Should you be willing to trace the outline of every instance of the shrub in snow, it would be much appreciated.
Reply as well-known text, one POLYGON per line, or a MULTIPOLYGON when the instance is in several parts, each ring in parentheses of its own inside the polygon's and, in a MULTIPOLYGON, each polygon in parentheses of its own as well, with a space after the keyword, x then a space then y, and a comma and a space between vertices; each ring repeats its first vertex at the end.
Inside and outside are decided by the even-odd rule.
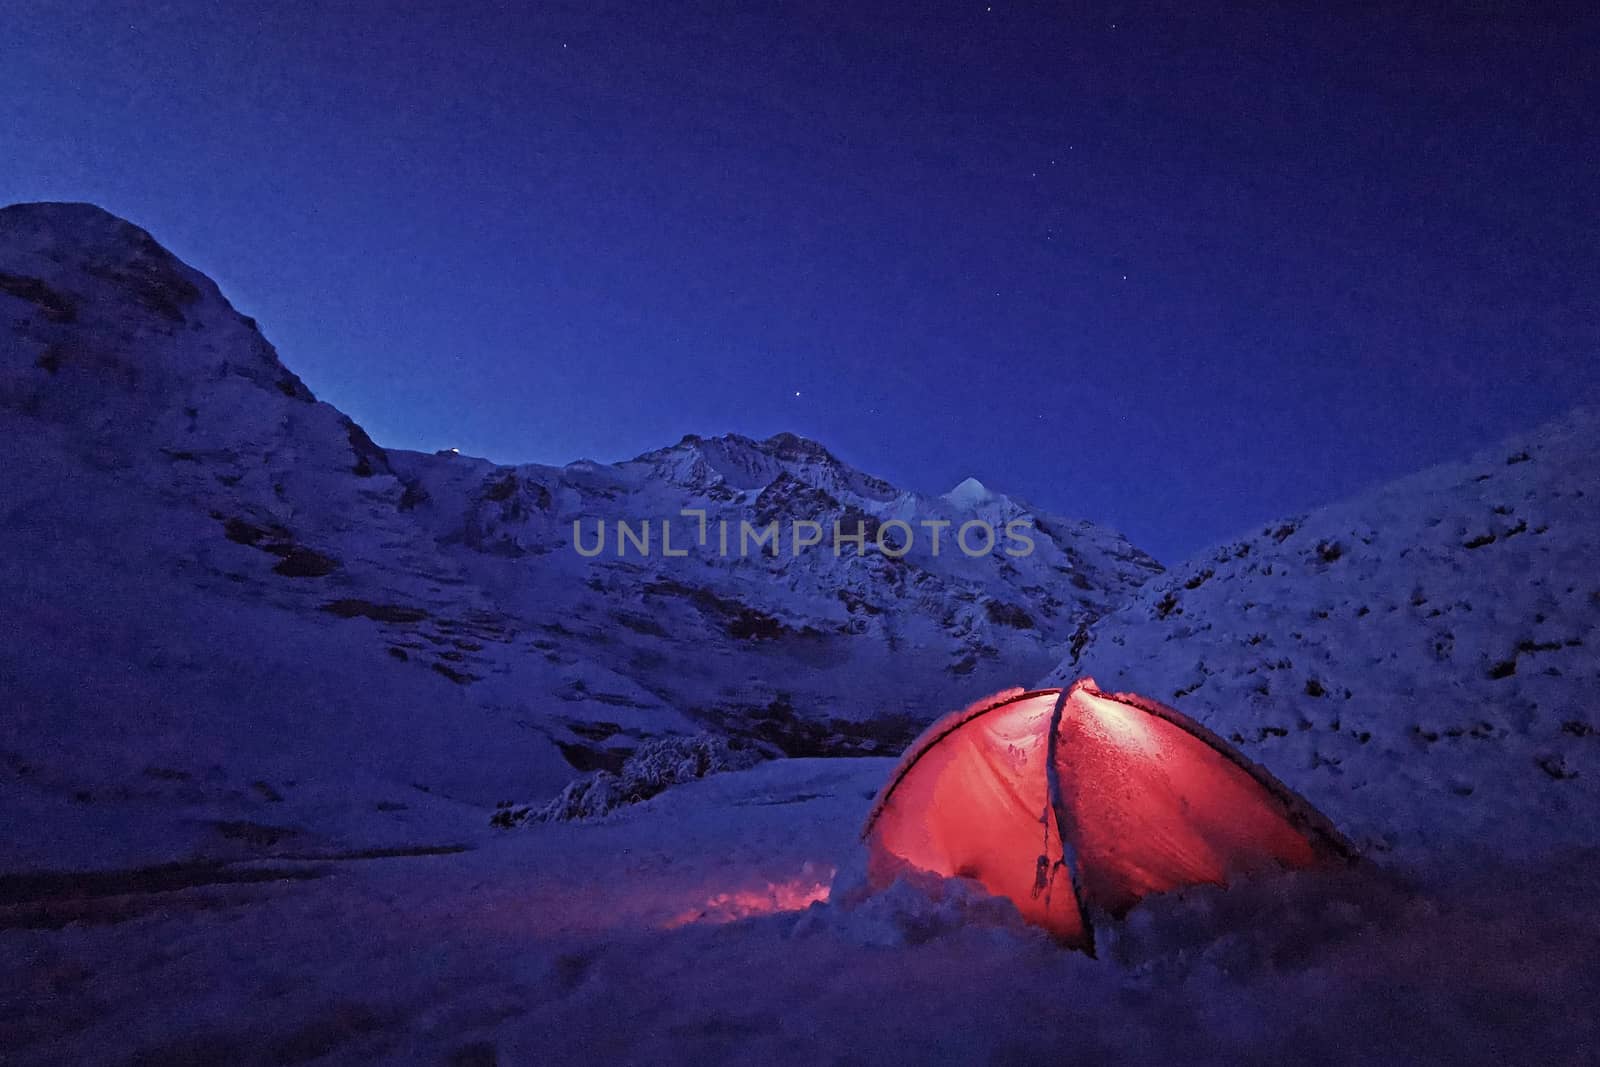
POLYGON ((761 761, 760 754, 735 740, 704 734, 687 737, 670 737, 644 742, 624 763, 619 773, 601 771, 572 781, 555 798, 539 810, 524 809, 519 813, 503 808, 492 821, 498 826, 513 826, 529 818, 535 821, 567 821, 597 818, 619 808, 646 800, 674 785, 724 771, 746 769, 761 761))

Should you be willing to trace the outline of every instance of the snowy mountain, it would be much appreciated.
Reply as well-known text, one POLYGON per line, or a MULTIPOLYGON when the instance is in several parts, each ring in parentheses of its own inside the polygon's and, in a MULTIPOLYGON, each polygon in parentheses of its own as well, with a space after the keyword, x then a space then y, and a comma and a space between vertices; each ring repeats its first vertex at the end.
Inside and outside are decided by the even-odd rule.
POLYGON ((699 723, 772 741, 791 754, 812 754, 859 733, 861 751, 896 748, 951 700, 992 691, 1000 678, 1028 678, 1057 656, 1074 629, 1111 607, 1157 569, 1153 562, 1115 535, 1006 503, 984 511, 898 489, 847 466, 814 442, 785 434, 761 442, 733 435, 709 439, 693 437, 622 464, 500 467, 463 457, 390 453, 390 464, 420 500, 411 510, 416 522, 471 570, 479 588, 494 589, 502 611, 545 627, 551 662, 569 669, 558 689, 576 702, 626 707, 664 702, 699 723), (597 650, 627 676, 628 686, 587 676, 584 664, 564 661, 597 650), (1008 522, 1020 522, 1033 543, 1028 556, 1004 534, 1008 522), (993 550, 972 556, 960 549, 961 526, 977 520, 965 544, 981 549, 995 530, 993 550), (865 536, 869 552, 834 537, 836 531, 865 536), (880 530, 890 553, 875 550, 880 530))
POLYGON ((49 832, 6 841, 4 862, 30 864, 148 848, 150 819, 167 825, 170 852, 246 852, 275 826, 292 839, 411 840, 428 820, 554 792, 578 770, 617 764, 642 738, 711 728, 787 754, 893 751, 940 711, 1047 669, 1078 629, 1128 596, 1160 567, 1114 532, 1046 515, 969 482, 944 499, 898 490, 798 436, 693 438, 622 463, 506 466, 464 456, 383 450, 339 410, 318 401, 209 279, 177 260, 140 229, 89 205, 32 204, 0 209, 0 418, 12 455, 0 487, 5 715, 0 720, 0 796, 49 832), (741 553, 740 537, 775 524, 782 542, 741 553), (833 552, 833 526, 867 539, 833 552), (1024 555, 1006 523, 1018 523, 1033 548, 1024 555), (618 522, 651 546, 620 542, 618 522), (605 551, 584 553, 605 524, 605 551))
POLYGON ((1053 681, 1091 674, 1106 688, 1135 690, 1178 705, 1264 763, 1374 851, 1472 843, 1513 851, 1596 842, 1594 814, 1600 807, 1600 721, 1593 692, 1600 677, 1600 571, 1600 413, 1582 412, 1460 463, 1435 468, 1312 514, 1268 524, 1252 535, 1200 555, 1144 588, 1133 602, 1079 633, 1053 681))
POLYGON ((1522 440, 1221 546, 1168 575, 1114 533, 1045 515, 970 478, 942 498, 898 491, 801 438, 692 437, 624 463, 550 467, 386 450, 304 387, 213 285, 134 227, 86 205, 27 205, 0 210, 0 423, 11 451, 0 493, 0 1034, 16 1063, 736 1061, 1035 1061, 1050 1053, 1099 1061, 1473 1061, 1580 1062, 1595 1042, 1595 848, 1524 861, 1500 853, 1594 841, 1596 632, 1600 417, 1583 413, 1522 440), (1310 798, 1385 864, 1209 886, 1151 898, 1106 932, 1100 959, 1063 951, 967 880, 903 881, 865 900, 840 891, 865 864, 857 834, 891 759, 783 759, 675 785, 598 823, 543 822, 502 834, 485 817, 497 801, 550 795, 581 767, 608 766, 644 739, 714 727, 790 754, 890 750, 928 716, 1049 669, 1059 679, 1087 673, 1193 712, 1310 798), (905 555, 793 545, 799 523, 914 541, 905 555), (725 522, 732 542, 777 522, 779 550, 720 551, 725 522), (972 556, 959 543, 968 522, 1001 532, 972 556), (1017 520, 1035 551, 1010 555, 1017 520))

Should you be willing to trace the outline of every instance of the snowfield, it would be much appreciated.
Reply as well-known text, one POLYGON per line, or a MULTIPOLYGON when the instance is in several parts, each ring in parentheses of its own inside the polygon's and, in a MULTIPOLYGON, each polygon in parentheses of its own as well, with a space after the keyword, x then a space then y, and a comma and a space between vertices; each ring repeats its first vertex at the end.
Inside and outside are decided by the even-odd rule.
POLYGON ((1418 872, 1307 874, 1148 901, 1103 940, 1100 960, 1061 950, 1019 921, 1010 905, 949 882, 930 889, 904 884, 856 905, 804 902, 834 867, 848 887, 857 831, 890 760, 783 760, 681 786, 598 824, 557 823, 492 836, 465 821, 456 829, 470 852, 384 859, 274 861, 303 879, 96 897, 71 910, 22 901, 9 883, 0 926, 0 1036, 13 1063, 735 1063, 1030 1062, 1071 1055, 1097 1062, 1593 1062, 1600 930, 1585 905, 1600 867, 1592 849, 1512 870, 1462 854, 1418 884, 1418 872))

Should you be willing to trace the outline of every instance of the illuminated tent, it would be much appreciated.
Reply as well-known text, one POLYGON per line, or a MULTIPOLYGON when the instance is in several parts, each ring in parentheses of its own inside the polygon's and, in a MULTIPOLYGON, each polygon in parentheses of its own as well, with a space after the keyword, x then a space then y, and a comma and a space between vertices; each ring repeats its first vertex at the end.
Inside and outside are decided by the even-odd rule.
POLYGON ((1354 850, 1341 834, 1307 802, 1210 731, 1173 709, 1131 694, 1105 694, 1087 677, 1066 690, 1003 693, 939 720, 914 743, 883 786, 862 833, 870 845, 869 880, 881 886, 906 864, 948 877, 966 876, 1016 903, 1024 918, 1067 942, 1093 953, 1092 910, 1118 916, 1146 895, 1198 883, 1223 883, 1233 874, 1275 867, 1301 868, 1354 858, 1354 850))

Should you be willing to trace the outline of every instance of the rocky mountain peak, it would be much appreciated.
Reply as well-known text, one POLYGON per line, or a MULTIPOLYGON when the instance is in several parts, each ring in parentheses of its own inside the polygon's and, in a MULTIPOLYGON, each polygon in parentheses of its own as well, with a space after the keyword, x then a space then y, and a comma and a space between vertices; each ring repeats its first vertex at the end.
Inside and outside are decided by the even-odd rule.
POLYGON ((785 431, 774 434, 758 444, 780 458, 793 459, 807 459, 835 463, 840 462, 828 449, 815 440, 785 431))
MULTIPOLYGON (((51 376, 76 373, 72 391, 108 391, 158 404, 181 393, 185 387, 223 378, 241 378, 296 401, 313 401, 312 393, 279 360, 252 320, 236 312, 209 278, 183 263, 144 230, 93 205, 80 203, 29 203, 0 208, 0 301, 14 302, 10 342, 28 348, 36 368, 51 376)), ((13 388, 30 389, 39 383, 13 380, 13 388)), ((50 399, 57 399, 69 390, 59 386, 50 399)))
POLYGON ((64 265, 83 265, 158 256, 178 265, 177 259, 160 246, 148 232, 94 204, 82 202, 26 202, 0 207, 0 231, 8 250, 33 252, 48 255, 64 265))
POLYGON ((142 229, 95 206, 81 203, 26 203, 0 209, 0 245, 6 250, 6 291, 17 297, 20 285, 55 294, 54 307, 39 300, 55 321, 70 321, 85 298, 101 298, 107 288, 150 313, 177 324, 186 323, 186 311, 201 300, 206 279, 190 270, 142 229))
POLYGON ((784 476, 829 493, 879 500, 891 500, 900 493, 893 485, 851 467, 817 441, 789 432, 781 432, 761 440, 733 432, 715 436, 685 435, 677 444, 643 454, 631 462, 644 465, 672 484, 720 495, 730 493, 761 492, 784 476))

